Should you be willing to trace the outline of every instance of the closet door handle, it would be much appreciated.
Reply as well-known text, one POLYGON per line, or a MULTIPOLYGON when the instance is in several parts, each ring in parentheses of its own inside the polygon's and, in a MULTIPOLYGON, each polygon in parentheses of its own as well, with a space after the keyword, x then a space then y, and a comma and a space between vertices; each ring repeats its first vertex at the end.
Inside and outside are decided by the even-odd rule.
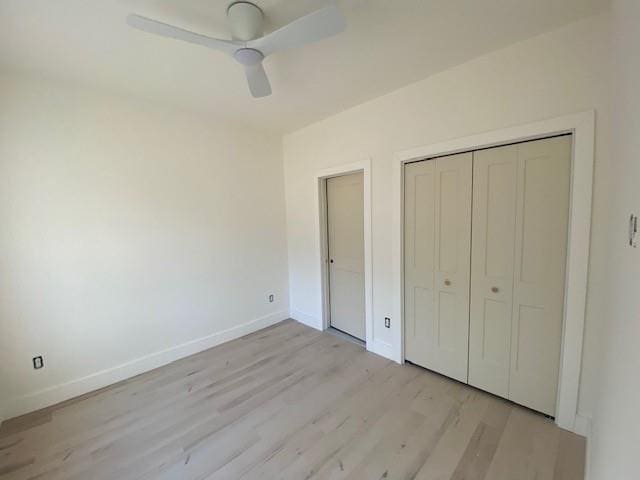
POLYGON ((450 286, 451 285, 451 281, 449 279, 445 279, 444 281, 444 285, 446 286, 450 286))
POLYGON ((493 293, 497 293, 499 292, 499 288, 495 286, 494 285, 491 289, 491 290, 493 293))

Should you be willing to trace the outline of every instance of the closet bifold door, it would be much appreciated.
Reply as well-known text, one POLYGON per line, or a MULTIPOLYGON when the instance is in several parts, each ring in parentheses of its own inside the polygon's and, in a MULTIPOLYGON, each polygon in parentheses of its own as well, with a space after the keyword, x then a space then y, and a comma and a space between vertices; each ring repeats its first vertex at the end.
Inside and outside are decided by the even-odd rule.
POLYGON ((480 388, 551 416, 555 415, 562 329, 565 281, 571 147, 571 136, 563 136, 474 152, 473 223, 470 324, 469 383, 480 388))
POLYGON ((565 277, 570 191, 570 171, 572 140, 571 135, 518 144, 518 174, 513 302, 513 312, 509 393, 510 400, 555 417, 561 346, 564 303, 565 277))
POLYGON ((473 196, 471 274, 470 334, 469 353, 469 384, 508 399, 509 389, 513 293, 516 193, 518 174, 517 145, 501 147, 473 152, 473 196))
POLYGON ((472 153, 466 153, 412 163, 405 165, 404 269, 405 315, 405 358, 409 361, 466 383, 468 374, 469 303, 471 216, 472 153))

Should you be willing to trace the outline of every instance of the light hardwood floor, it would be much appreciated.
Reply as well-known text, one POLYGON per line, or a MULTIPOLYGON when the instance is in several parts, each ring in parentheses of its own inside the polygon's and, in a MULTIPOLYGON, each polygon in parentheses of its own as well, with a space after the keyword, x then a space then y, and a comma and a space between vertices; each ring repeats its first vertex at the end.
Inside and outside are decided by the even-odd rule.
POLYGON ((399 365, 365 351, 359 346, 330 334, 318 332, 293 321, 285 322, 64 404, 5 422, 0 428, 0 480, 48 479, 98 480, 103 479, 398 479, 577 480, 583 478, 584 439, 560 429, 542 416, 482 392, 411 365, 399 365))

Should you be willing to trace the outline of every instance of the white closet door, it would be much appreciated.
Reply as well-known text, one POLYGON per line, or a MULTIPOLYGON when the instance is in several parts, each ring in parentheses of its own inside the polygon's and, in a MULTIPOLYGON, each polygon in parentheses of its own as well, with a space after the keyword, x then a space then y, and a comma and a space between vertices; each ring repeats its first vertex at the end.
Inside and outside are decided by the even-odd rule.
POLYGON ((564 300, 570 177, 570 165, 572 141, 570 136, 525 143, 518 145, 518 192, 516 216, 515 267, 513 299, 513 313, 509 399, 549 415, 555 415, 561 343, 564 300))
POLYGON ((405 165, 405 243, 404 248, 405 270, 405 359, 466 383, 468 368, 468 331, 470 266, 472 153, 464 153, 405 165))
POLYGON ((516 193, 517 177, 517 145, 502 147, 474 152, 473 165, 473 206, 470 326, 469 384, 506 398, 509 391, 511 328, 513 292, 516 193))
POLYGON ((571 148, 571 137, 566 136, 474 152, 474 187, 469 365, 469 383, 473 385, 550 415, 555 413, 563 314, 571 148))
POLYGON ((363 173, 356 173, 327 179, 326 183, 327 203, 328 244, 330 262, 329 268, 330 325, 363 341, 365 337, 365 303, 364 280, 364 208, 363 173))

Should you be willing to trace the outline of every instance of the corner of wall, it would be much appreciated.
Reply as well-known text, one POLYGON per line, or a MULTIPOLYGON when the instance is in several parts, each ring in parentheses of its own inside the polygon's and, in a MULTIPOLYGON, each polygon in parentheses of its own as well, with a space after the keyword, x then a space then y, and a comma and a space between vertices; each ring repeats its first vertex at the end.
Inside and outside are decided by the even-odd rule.
POLYGON ((323 331, 322 320, 315 317, 311 315, 296 309, 292 307, 290 310, 290 314, 291 318, 301 323, 317 330, 323 331))

